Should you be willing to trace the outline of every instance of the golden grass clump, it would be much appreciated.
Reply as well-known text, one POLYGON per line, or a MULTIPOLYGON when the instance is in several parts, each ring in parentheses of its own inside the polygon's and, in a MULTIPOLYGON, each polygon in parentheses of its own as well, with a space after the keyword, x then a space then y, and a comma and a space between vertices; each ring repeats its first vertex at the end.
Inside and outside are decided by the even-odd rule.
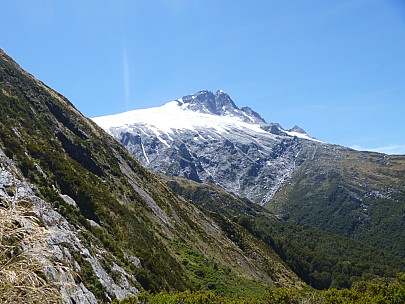
POLYGON ((31 214, 29 208, 23 207, 24 201, 16 204, 1 199, 0 204, 0 303, 62 303, 61 296, 55 283, 49 282, 44 274, 44 261, 49 254, 45 246, 45 240, 49 235, 49 231, 40 225, 37 218, 31 214))

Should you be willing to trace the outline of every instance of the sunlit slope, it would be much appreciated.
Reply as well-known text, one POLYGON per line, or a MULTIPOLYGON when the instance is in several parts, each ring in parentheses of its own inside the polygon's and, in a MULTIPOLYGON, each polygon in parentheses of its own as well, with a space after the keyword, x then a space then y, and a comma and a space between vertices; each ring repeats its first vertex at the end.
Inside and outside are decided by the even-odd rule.
POLYGON ((266 207, 284 219, 302 225, 311 225, 358 240, 378 248, 387 250, 401 257, 405 257, 405 156, 398 156, 369 152, 361 152, 337 146, 325 146, 316 150, 311 158, 305 161, 292 176, 290 182, 278 191, 266 207))

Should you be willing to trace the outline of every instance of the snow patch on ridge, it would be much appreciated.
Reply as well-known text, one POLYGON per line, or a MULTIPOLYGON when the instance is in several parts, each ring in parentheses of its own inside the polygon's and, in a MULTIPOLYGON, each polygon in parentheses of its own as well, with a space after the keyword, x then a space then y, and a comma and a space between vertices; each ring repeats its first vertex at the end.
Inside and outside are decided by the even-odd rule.
POLYGON ((290 136, 314 141, 322 143, 322 141, 315 139, 306 134, 298 132, 292 131, 282 131, 285 133, 290 136))

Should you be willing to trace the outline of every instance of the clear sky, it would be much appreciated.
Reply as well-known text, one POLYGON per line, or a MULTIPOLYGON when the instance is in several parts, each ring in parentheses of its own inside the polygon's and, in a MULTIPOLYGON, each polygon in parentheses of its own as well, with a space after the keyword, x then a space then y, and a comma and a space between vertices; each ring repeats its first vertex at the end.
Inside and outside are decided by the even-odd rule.
POLYGON ((67 97, 85 115, 90 117, 119 113, 127 110, 159 106, 167 102, 198 91, 222 89, 227 92, 238 106, 249 106, 259 113, 269 122, 277 122, 287 129, 297 124, 311 135, 323 141, 361 149, 368 149, 391 153, 405 153, 405 0, 120 0, 0 0, 0 46, 26 70, 67 97))

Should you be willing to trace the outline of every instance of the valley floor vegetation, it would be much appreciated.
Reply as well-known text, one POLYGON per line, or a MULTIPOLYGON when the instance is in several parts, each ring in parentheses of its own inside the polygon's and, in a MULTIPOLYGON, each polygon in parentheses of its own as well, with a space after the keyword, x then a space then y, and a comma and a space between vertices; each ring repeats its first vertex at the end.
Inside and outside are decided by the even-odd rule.
POLYGON ((162 293, 153 295, 146 292, 141 293, 138 297, 127 298, 120 301, 114 299, 113 304, 133 304, 137 303, 162 304, 178 303, 189 304, 203 304, 207 303, 228 304, 302 304, 401 304, 405 303, 405 273, 399 273, 395 279, 381 278, 366 282, 357 282, 349 289, 337 289, 333 288, 321 291, 300 291, 286 288, 268 289, 262 295, 255 297, 246 297, 223 295, 208 291, 203 290, 199 291, 186 291, 174 294, 162 293))

